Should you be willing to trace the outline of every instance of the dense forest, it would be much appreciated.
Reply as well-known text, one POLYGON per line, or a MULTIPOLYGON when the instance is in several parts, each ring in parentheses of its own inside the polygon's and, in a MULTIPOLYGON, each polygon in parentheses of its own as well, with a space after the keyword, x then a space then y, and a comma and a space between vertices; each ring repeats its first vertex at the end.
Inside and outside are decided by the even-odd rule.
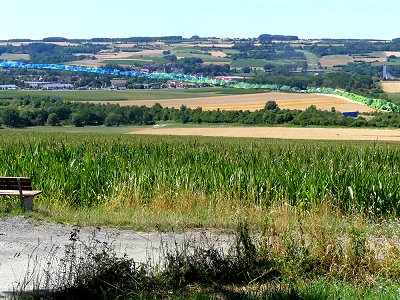
POLYGON ((316 76, 308 74, 265 74, 249 79, 249 82, 263 84, 274 84, 285 85, 293 87, 297 87, 300 89, 305 89, 308 87, 327 87, 335 89, 340 89, 357 94, 373 98, 383 98, 383 92, 381 88, 370 76, 339 72, 334 72, 332 73, 323 73, 316 76))
POLYGON ((334 55, 341 55, 348 54, 346 55, 359 54, 365 54, 373 52, 392 51, 400 51, 400 39, 394 39, 390 42, 378 42, 374 43, 364 40, 354 40, 356 41, 347 40, 343 41, 343 44, 339 45, 330 45, 325 43, 321 44, 315 44, 303 47, 304 50, 307 50, 319 56, 334 55))
POLYGON ((247 110, 231 111, 204 111, 200 108, 193 109, 182 106, 178 108, 164 108, 159 103, 151 107, 139 106, 122 107, 118 105, 106 104, 93 104, 81 102, 65 102, 59 99, 43 98, 28 95, 17 99, 0 99, 0 124, 9 127, 19 128, 31 126, 42 126, 46 125, 55 126, 68 125, 79 126, 95 126, 104 125, 108 126, 131 125, 150 125, 160 122, 197 123, 224 124, 222 123, 252 125, 282 125, 287 124, 301 126, 329 126, 360 127, 364 126, 375 127, 400 127, 400 115, 392 113, 375 113, 367 118, 362 116, 355 118, 345 117, 333 108, 329 111, 322 111, 313 106, 304 111, 280 109, 276 103, 267 99, 264 109, 251 112, 247 110))

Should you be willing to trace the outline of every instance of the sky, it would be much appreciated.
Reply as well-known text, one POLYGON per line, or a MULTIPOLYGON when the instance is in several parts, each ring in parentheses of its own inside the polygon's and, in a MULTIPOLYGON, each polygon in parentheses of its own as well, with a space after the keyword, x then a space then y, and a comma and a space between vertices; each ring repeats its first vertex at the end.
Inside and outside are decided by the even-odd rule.
POLYGON ((203 37, 238 38, 256 37, 266 33, 273 34, 296 35, 302 38, 356 38, 389 39, 400 37, 400 28, 398 19, 400 4, 400 0, 115 0, 111 1, 95 0, 4 0, 1 6, 0 29, 0 40, 18 38, 41 39, 47 37, 79 38, 153 36, 181 35, 187 37, 198 35, 203 37))

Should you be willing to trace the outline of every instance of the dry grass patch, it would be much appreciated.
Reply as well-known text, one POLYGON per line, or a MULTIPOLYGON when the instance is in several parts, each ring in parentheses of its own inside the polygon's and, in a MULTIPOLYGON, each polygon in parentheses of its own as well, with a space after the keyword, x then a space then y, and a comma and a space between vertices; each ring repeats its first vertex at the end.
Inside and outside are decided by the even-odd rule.
POLYGON ((142 230, 146 231, 153 230, 170 231, 194 228, 215 228, 229 230, 235 228, 239 219, 246 218, 252 227, 258 227, 264 222, 265 216, 265 209, 259 206, 236 203, 223 199, 216 201, 211 201, 202 195, 195 195, 180 195, 172 200, 167 200, 162 195, 145 203, 134 196, 116 196, 105 203, 91 208, 75 208, 58 203, 46 204, 39 203, 36 205, 34 217, 52 222, 64 223, 82 226, 106 226, 127 229, 142 230))

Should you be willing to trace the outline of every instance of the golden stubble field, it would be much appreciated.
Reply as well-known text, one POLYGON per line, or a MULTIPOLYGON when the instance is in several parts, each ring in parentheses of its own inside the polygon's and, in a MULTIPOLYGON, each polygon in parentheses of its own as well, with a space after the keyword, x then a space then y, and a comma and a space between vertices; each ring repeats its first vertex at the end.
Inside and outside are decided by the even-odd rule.
POLYGON ((338 55, 324 56, 324 57, 320 59, 321 66, 326 67, 332 67, 340 65, 346 65, 349 63, 357 61, 370 62, 385 62, 387 61, 387 57, 384 53, 380 53, 375 56, 371 57, 354 57, 347 55, 338 55))
POLYGON ((164 126, 154 126, 153 128, 137 129, 130 134, 149 135, 164 135, 187 136, 227 137, 244 137, 261 138, 278 139, 301 140, 326 140, 349 141, 371 141, 400 142, 400 130, 392 129, 367 129, 345 128, 300 128, 278 127, 204 127, 184 128, 164 126))
POLYGON ((125 51, 117 52, 113 52, 108 50, 106 51, 102 51, 93 56, 97 59, 93 59, 95 60, 89 59, 81 60, 70 62, 67 64, 72 65, 90 67, 99 67, 105 64, 104 60, 105 61, 110 60, 117 60, 132 61, 132 64, 137 61, 142 61, 153 62, 149 59, 144 59, 140 56, 151 56, 162 57, 162 50, 144 50, 140 52, 123 52, 125 51))
POLYGON ((387 82, 382 82, 381 85, 384 92, 389 93, 400 93, 400 81, 389 81, 387 82))
MULTIPOLYGON (((173 107, 178 108, 182 105, 185 105, 189 108, 193 108, 202 107, 203 110, 233 110, 248 110, 253 111, 262 109, 267 101, 275 101, 281 109, 295 109, 304 110, 313 105, 322 110, 331 110, 332 107, 341 112, 348 111, 371 112, 376 110, 369 107, 337 96, 314 94, 288 93, 274 92, 266 93, 239 95, 231 95, 204 97, 195 98, 155 100, 138 100, 114 101, 109 103, 118 104, 122 106, 131 106, 135 105, 152 107, 155 103, 159 103, 164 107, 173 107)), ((94 103, 106 103, 103 101, 90 101, 94 103)))

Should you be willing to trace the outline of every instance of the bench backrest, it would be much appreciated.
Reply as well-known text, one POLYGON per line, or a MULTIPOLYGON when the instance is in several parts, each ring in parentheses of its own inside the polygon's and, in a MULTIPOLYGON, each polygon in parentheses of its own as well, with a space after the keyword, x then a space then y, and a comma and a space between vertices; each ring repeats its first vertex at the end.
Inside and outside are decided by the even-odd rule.
POLYGON ((0 177, 0 189, 5 190, 32 190, 31 179, 26 177, 0 177))

